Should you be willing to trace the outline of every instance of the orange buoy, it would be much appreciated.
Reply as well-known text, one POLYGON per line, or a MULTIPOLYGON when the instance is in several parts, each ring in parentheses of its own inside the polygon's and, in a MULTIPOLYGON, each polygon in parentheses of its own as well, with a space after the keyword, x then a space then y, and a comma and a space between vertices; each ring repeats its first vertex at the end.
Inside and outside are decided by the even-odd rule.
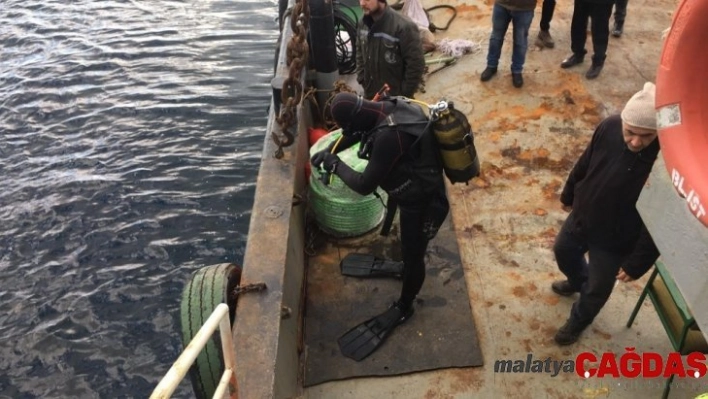
POLYGON ((689 210, 708 228, 708 164, 705 160, 708 156, 708 77, 706 77, 708 28, 708 0, 682 0, 674 16, 670 31, 665 41, 657 74, 656 95, 657 120, 661 150, 672 182, 681 197, 687 201, 689 210))
POLYGON ((309 127, 308 130, 308 138, 309 146, 313 146, 320 138, 328 134, 328 132, 326 129, 309 127))

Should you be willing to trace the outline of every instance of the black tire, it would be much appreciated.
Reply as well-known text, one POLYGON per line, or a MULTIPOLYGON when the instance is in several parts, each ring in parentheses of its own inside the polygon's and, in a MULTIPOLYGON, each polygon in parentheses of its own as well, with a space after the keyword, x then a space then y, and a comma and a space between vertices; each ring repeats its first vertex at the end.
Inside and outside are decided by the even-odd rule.
MULTIPOLYGON (((231 326, 234 322, 236 301, 235 290, 239 283, 241 276, 241 267, 230 263, 225 263, 201 268, 194 273, 182 293, 180 308, 182 340, 183 347, 186 347, 219 303, 226 303, 229 307, 229 313, 231 326)), ((188 372, 196 398, 201 399, 212 398, 224 370, 224 363, 219 333, 215 333, 198 356, 188 372)))

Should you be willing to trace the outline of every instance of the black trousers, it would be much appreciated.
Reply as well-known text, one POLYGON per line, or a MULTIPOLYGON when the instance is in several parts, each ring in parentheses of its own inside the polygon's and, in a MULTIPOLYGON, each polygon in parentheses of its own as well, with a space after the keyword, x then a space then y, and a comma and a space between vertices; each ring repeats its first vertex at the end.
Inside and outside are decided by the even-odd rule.
POLYGON ((410 306, 423 286, 426 274, 425 265, 425 255, 429 241, 436 235, 439 228, 447 216, 449 209, 449 204, 445 192, 444 182, 440 190, 422 201, 408 202, 399 202, 401 238, 402 255, 404 264, 402 289, 399 301, 405 306, 410 306))
POLYGON ((626 15, 627 9, 628 0, 615 0, 615 7, 614 18, 615 24, 622 26, 624 24, 626 15))
POLYGON ((553 249, 559 269, 567 278, 572 287, 580 290, 580 297, 573 305, 570 318, 575 324, 585 326, 589 325, 607 302, 616 283, 616 276, 622 263, 626 258, 627 254, 623 254, 597 247, 591 244, 574 234, 569 227, 572 223, 573 214, 571 213, 566 220, 557 237, 553 249), (586 253, 588 254, 589 262, 585 258, 586 253))
POLYGON ((543 0, 542 7, 540 23, 540 29, 546 31, 550 30, 550 23, 553 17, 554 12, 556 4, 556 0, 543 0))
POLYGON ((613 3, 603 4, 587 2, 583 0, 575 0, 571 26, 571 49, 574 54, 584 55, 587 53, 585 46, 587 35, 587 31, 588 17, 591 21, 591 31, 594 54, 592 58, 594 64, 604 64, 609 38, 609 21, 612 14, 613 3))

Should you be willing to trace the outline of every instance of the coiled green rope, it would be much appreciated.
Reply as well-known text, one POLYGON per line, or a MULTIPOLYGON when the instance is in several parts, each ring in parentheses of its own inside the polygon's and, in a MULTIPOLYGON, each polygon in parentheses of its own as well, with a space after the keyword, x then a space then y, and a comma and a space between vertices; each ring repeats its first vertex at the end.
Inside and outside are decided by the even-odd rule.
MULTIPOLYGON (((310 179, 310 208, 318 224, 323 231, 336 237, 354 237, 370 231, 380 224, 384 215, 383 201, 386 201, 385 193, 381 192, 382 200, 371 194, 363 196, 353 191, 340 179, 333 174, 327 186, 321 180, 321 172, 317 168, 313 168, 310 179)), ((357 156, 358 144, 338 153, 339 159, 357 172, 363 172, 368 162, 357 156)), ((341 135, 341 129, 331 132, 320 139, 310 148, 310 156, 324 149, 332 142, 338 139, 341 135)))

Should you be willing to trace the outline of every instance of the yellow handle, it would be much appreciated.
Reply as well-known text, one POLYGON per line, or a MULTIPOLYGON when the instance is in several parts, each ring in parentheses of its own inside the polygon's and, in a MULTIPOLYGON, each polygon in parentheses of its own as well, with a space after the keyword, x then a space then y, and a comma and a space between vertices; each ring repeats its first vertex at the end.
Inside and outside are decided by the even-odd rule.
MULTIPOLYGON (((331 154, 332 153, 333 155, 338 145, 344 136, 343 137, 343 132, 342 134, 337 140, 332 148, 331 154)), ((330 174, 329 181, 330 186, 333 182, 333 175, 335 174, 330 174)))

